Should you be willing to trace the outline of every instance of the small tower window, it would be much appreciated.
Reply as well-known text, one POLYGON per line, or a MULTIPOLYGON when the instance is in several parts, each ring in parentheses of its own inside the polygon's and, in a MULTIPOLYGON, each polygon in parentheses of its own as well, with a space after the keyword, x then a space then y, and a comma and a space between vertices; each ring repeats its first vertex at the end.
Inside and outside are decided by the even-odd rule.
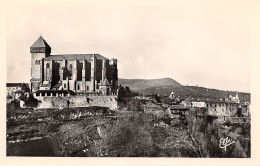
POLYGON ((40 63, 40 60, 36 60, 35 63, 37 65, 41 64, 40 63))
POLYGON ((80 90, 80 85, 78 85, 78 90, 80 90))
POLYGON ((49 63, 47 63, 46 66, 46 80, 49 81, 50 79, 50 74, 49 63))
POLYGON ((70 73, 72 73, 73 66, 71 65, 73 64, 70 64, 69 69, 70 73))

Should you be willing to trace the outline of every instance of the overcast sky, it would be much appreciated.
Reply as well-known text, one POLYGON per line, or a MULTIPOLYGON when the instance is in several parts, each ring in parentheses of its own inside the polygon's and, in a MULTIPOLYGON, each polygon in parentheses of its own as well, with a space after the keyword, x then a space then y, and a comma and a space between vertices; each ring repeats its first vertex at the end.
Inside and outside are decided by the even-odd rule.
POLYGON ((252 38, 253 14, 252 9, 255 5, 255 1, 240 0, 232 1, 189 1, 181 0, 177 1, 169 0, 111 0, 103 1, 73 1, 73 3, 65 1, 39 1, 35 2, 23 1, 12 1, 8 2, 5 13, 6 23, 7 67, 7 82, 30 82, 30 47, 41 34, 52 48, 52 54, 87 53, 98 53, 108 58, 118 58, 119 78, 129 78, 148 79, 169 77, 184 85, 196 85, 213 88, 229 90, 250 91, 250 55, 252 51, 250 45, 252 38))

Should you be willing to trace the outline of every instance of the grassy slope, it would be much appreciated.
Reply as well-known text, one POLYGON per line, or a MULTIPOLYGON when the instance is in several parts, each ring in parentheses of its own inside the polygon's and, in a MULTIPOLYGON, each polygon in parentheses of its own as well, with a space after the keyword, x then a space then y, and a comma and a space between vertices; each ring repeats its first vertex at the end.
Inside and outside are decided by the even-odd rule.
POLYGON ((170 78, 163 78, 161 79, 119 79, 119 85, 126 86, 130 87, 132 90, 138 91, 142 89, 154 87, 161 86, 168 86, 181 87, 182 85, 174 80, 170 78))

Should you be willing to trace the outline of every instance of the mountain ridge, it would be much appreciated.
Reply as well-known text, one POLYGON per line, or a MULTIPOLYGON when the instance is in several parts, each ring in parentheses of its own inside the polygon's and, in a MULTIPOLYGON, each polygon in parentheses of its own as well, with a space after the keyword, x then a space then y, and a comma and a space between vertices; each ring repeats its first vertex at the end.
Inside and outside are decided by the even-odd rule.
POLYGON ((119 78, 119 85, 126 86, 133 90, 139 90, 152 87, 159 86, 171 86, 178 87, 182 86, 181 84, 174 80, 170 78, 152 79, 129 79, 119 78))
POLYGON ((204 87, 194 86, 184 86, 179 83, 173 79, 169 78, 155 79, 121 79, 120 77, 119 82, 119 86, 120 84, 123 86, 127 86, 132 90, 138 92, 139 92, 145 95, 154 94, 159 94, 163 96, 169 96, 171 92, 175 92, 177 96, 179 96, 182 98, 207 99, 218 100, 221 98, 227 97, 230 95, 234 96, 237 92, 239 95, 240 99, 242 102, 247 101, 245 102, 250 102, 250 94, 251 93, 234 91, 213 89, 204 87))

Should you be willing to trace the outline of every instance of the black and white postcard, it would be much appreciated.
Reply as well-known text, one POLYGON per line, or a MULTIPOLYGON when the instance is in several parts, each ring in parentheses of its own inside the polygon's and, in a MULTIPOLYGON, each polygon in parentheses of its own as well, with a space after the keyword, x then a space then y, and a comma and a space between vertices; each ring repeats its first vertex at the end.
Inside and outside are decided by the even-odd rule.
POLYGON ((115 0, 37 1, 1 0, 1 14, 2 29, 1 34, 1 60, 3 76, 1 82, 1 159, 0 165, 35 164, 57 163, 82 165, 86 162, 90 165, 100 164, 105 165, 220 165, 260 165, 257 149, 259 137, 257 133, 259 129, 257 100, 259 89, 257 82, 259 57, 257 50, 259 46, 259 1, 184 0, 115 0))

